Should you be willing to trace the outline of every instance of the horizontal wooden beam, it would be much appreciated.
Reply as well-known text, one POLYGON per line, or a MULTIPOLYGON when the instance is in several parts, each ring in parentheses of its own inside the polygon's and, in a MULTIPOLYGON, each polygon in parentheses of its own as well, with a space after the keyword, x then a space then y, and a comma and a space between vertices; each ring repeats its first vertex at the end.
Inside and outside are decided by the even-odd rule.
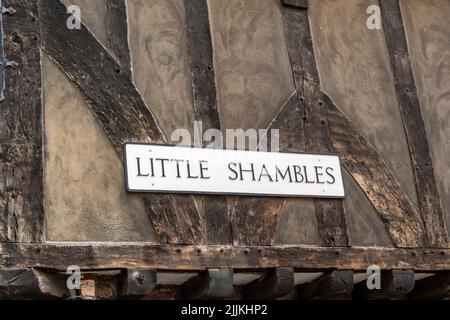
POLYGON ((269 270, 262 278, 254 280, 243 287, 241 292, 244 299, 257 300, 276 299, 284 296, 288 294, 293 290, 294 286, 294 268, 274 268, 276 269, 269 270))
POLYGON ((410 270, 392 270, 381 273, 381 285, 380 289, 369 289, 365 280, 354 287, 353 299, 364 300, 384 300, 389 299, 404 298, 407 294, 411 292, 414 287, 415 280, 414 275, 414 271, 410 270))
POLYGON ((336 270, 325 274, 311 282, 298 286, 297 291, 297 297, 301 300, 324 300, 351 299, 351 295, 353 288, 353 271, 349 270, 336 270))
POLYGON ((202 272, 196 276, 186 281, 181 287, 180 291, 182 299, 194 300, 210 298, 219 299, 230 298, 233 294, 233 270, 229 269, 209 269, 202 272))
POLYGON ((446 271, 426 278, 418 281, 416 281, 413 291, 407 296, 411 299, 431 300, 450 299, 450 271, 446 271))
POLYGON ((204 270, 208 268, 261 269, 281 267, 292 267, 297 271, 318 271, 338 269, 361 271, 366 271, 368 266, 377 265, 383 270, 392 269, 407 269, 426 272, 450 270, 450 249, 411 249, 363 247, 333 247, 297 246, 267 246, 257 247, 182 245, 120 244, 35 244, 0 243, 0 267, 5 268, 18 268, 37 267, 64 270, 70 265, 77 265, 84 269, 116 269, 125 268, 171 270, 204 270))

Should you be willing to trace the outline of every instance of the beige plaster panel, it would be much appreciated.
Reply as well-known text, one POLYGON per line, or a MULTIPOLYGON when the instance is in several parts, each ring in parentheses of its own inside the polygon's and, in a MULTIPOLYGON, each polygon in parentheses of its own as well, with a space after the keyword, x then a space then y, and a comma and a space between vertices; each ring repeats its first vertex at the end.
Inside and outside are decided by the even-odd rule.
POLYGON ((344 185, 346 196, 344 203, 345 212, 347 221, 347 227, 350 245, 355 246, 392 246, 392 243, 387 231, 378 214, 367 198, 365 194, 347 171, 343 170, 344 185))
POLYGON ((380 30, 369 30, 366 25, 366 21, 369 16, 366 12, 368 6, 373 4, 373 0, 316 0, 310 2, 310 18, 316 57, 323 90, 330 95, 337 105, 353 122, 376 148, 398 179, 413 202, 417 203, 414 181, 410 157, 396 94, 384 32, 380 30))
POLYGON ((219 109, 223 128, 264 129, 270 122, 294 89, 291 69, 287 50, 279 0, 208 0, 214 49, 215 71, 217 83, 219 109))
POLYGON ((192 103, 192 90, 190 82, 190 72, 187 57, 185 15, 184 0, 179 0, 127 0, 130 42, 134 81, 136 86, 140 91, 154 113, 162 129, 169 139, 174 129, 184 128, 193 133, 193 123, 196 119, 192 103))
POLYGON ((45 149, 44 186, 47 232, 47 240, 52 241, 155 241, 154 231, 146 215, 142 201, 138 196, 127 194, 125 190, 124 171, 120 160, 103 130, 86 104, 80 92, 48 57, 44 55, 43 62, 45 138, 45 149))
POLYGON ((447 216, 447 227, 450 233, 450 108, 450 0, 409 0, 401 2, 402 15, 408 43, 410 56, 415 79, 432 155, 437 182, 442 204, 447 216))
POLYGON ((104 44, 106 44, 106 0, 61 0, 66 6, 75 5, 79 6, 81 11, 81 20, 98 39, 104 44))

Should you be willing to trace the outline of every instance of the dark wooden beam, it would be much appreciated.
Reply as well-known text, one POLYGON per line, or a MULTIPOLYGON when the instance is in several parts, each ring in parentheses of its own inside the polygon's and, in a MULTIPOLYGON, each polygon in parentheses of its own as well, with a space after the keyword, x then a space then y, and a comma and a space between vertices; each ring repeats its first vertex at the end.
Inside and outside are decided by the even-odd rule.
POLYGON ((425 224, 426 232, 430 246, 445 247, 449 246, 449 238, 445 223, 445 218, 437 187, 431 154, 424 121, 422 114, 416 86, 409 56, 408 47, 400 7, 399 0, 381 0, 380 3, 387 45, 395 81, 395 85, 404 127, 410 152, 421 216, 425 224))
MULTIPOLYGON (((208 4, 206 0, 185 0, 184 3, 186 14, 187 36, 187 50, 189 63, 191 74, 191 84, 193 95, 193 104, 197 121, 201 121, 202 125, 202 130, 215 129, 221 130, 221 126, 217 102, 212 43, 208 9, 208 4)), ((205 235, 205 242, 208 244, 232 244, 232 234, 227 201, 226 196, 207 196, 203 197, 203 220, 205 235)))
MULTIPOLYGON (((116 151, 123 161, 123 145, 129 141, 142 142, 165 143, 166 141, 153 115, 132 82, 127 72, 115 59, 96 39, 83 24, 81 30, 69 30, 65 23, 67 16, 65 7, 59 0, 39 0, 42 43, 43 49, 85 96, 87 103, 102 126, 116 151)), ((191 196, 187 195, 155 194, 142 194, 143 199, 150 219, 154 226, 159 239, 162 243, 193 244, 202 242, 203 233, 201 220, 191 196)))
POLYGON ((219 268, 242 269, 259 269, 283 267, 293 267, 297 272, 308 271, 326 271, 340 268, 346 270, 365 271, 369 265, 377 265, 383 270, 406 268, 410 270, 429 272, 450 270, 450 249, 413 249, 332 247, 272 246, 249 247, 227 246, 198 246, 156 245, 138 244, 134 245, 106 244, 79 245, 75 244, 24 244, 0 243, 0 265, 6 268, 26 268, 31 266, 65 271, 68 265, 77 265, 84 269, 119 269, 123 268, 169 270, 201 270, 219 268))
POLYGON ((415 285, 413 290, 408 296, 409 299, 418 300, 433 300, 450 299, 450 271, 445 272, 441 272, 437 274, 415 282, 415 285))
POLYGON ((413 290, 414 286, 414 271, 410 270, 390 270, 392 271, 381 272, 381 289, 376 289, 370 290, 367 286, 366 280, 357 284, 354 289, 353 294, 353 298, 359 300, 381 300, 402 298, 413 290))
POLYGON ((0 241, 25 242, 42 242, 44 235, 43 189, 43 162, 42 133, 43 127, 41 91, 41 69, 39 43, 40 38, 37 1, 27 1, 11 0, 7 3, 17 11, 14 15, 3 14, 4 34, 4 49, 6 59, 17 62, 17 66, 13 68, 6 68, 5 73, 6 83, 5 100, 0 103, 0 241))
POLYGON ((108 47, 122 67, 130 76, 131 74, 131 67, 130 52, 128 40, 128 30, 127 15, 126 0, 106 0, 105 4, 106 6, 106 21, 107 41, 108 47))
MULTIPOLYGON (((304 129, 306 152, 332 153, 334 151, 332 147, 326 110, 323 101, 322 93, 320 87, 320 80, 317 69, 308 16, 308 11, 303 8, 294 7, 290 5, 282 8, 283 17, 286 35, 287 39, 288 51, 291 63, 295 86, 299 96, 299 103, 303 113, 304 129)), ((320 237, 322 245, 339 246, 343 246, 348 245, 348 241, 346 221, 343 203, 343 200, 330 200, 316 199, 316 212, 320 237)))
POLYGON ((379 154, 358 129, 334 103, 328 96, 324 94, 324 103, 327 107, 332 141, 335 150, 339 153, 342 164, 358 184, 367 196, 380 216, 395 246, 400 247, 424 247, 427 243, 424 227, 419 214, 412 204, 402 187, 379 154))
POLYGON ((66 298, 70 296, 70 293, 66 285, 66 276, 56 273, 48 272, 32 269, 0 269, 0 299, 12 300, 13 299, 47 299, 66 298))
POLYGON ((275 268, 267 272, 264 276, 249 283, 243 287, 241 292, 244 299, 255 300, 261 300, 276 299, 284 296, 288 294, 293 290, 294 286, 294 268, 275 268))
POLYGON ((199 273, 198 275, 188 280, 180 287, 181 299, 194 300, 210 298, 219 299, 230 298, 233 294, 233 270, 229 269, 209 269, 199 273))
POLYGON ((306 9, 308 8, 308 0, 282 0, 282 2, 284 5, 291 6, 299 8, 306 9))
POLYGON ((311 282, 297 286, 297 297, 301 300, 331 300, 350 299, 353 288, 353 271, 349 270, 336 270, 325 274, 311 282))
POLYGON ((136 298, 145 297, 151 295, 152 291, 157 285, 157 274, 156 270, 146 270, 130 269, 126 269, 121 272, 118 284, 118 296, 121 298, 136 298))
MULTIPOLYGON (((279 221, 286 204, 286 199, 280 198, 259 198, 240 197, 234 209, 231 214, 231 221, 233 228, 233 240, 235 245, 273 245, 276 237, 279 221)), ((299 152, 304 151, 304 135, 302 116, 299 107, 296 93, 293 93, 267 128, 269 133, 273 129, 278 129, 280 137, 279 145, 280 151, 294 151, 299 152)), ((270 137, 267 141, 270 142, 270 137)))

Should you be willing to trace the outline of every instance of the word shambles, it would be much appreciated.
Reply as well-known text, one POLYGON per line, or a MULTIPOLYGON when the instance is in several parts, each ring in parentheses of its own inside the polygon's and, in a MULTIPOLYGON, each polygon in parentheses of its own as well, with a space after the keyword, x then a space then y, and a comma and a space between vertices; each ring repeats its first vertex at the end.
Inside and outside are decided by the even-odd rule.
POLYGON ((127 189, 131 192, 203 193, 252 195, 332 197, 341 198, 344 194, 339 158, 334 155, 322 155, 225 150, 178 147, 144 144, 127 144, 125 148, 126 160, 127 189))

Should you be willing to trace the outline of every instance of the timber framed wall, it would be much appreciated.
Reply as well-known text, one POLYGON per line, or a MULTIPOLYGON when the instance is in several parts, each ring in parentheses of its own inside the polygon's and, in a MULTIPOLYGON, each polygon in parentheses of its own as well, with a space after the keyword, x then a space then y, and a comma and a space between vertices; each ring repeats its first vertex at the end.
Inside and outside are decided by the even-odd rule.
MULTIPOLYGON (((157 281, 156 275, 175 271, 194 274, 176 288, 177 297, 304 298, 353 298, 445 297, 449 287, 428 287, 430 282, 449 283, 450 259, 448 189, 448 162, 435 145, 445 145, 445 112, 433 105, 449 102, 444 88, 429 89, 449 77, 450 72, 435 79, 425 70, 447 70, 440 60, 438 69, 427 57, 428 34, 417 34, 416 23, 422 26, 427 24, 414 14, 414 6, 425 7, 418 1, 380 0, 384 30, 365 31, 365 9, 370 2, 283 0, 228 0, 152 0, 146 3, 135 0, 74 1, 82 8, 82 29, 73 31, 66 27, 68 1, 52 0, 9 0, 6 5, 18 10, 15 15, 4 15, 5 55, 20 65, 7 71, 6 100, 0 104, 0 296, 14 292, 1 282, 22 275, 33 278, 50 277, 51 270, 65 271, 70 264, 88 271, 121 270, 119 296, 149 296, 157 281), (202 121, 203 129, 252 128, 280 129, 280 151, 339 153, 343 167, 347 194, 346 200, 293 199, 157 194, 126 194, 123 178, 123 145, 127 142, 167 143, 174 128, 191 127, 194 121, 202 121), (371 264, 380 266, 387 289, 375 296, 354 282, 356 273, 364 272, 371 264), (136 287, 132 276, 136 269, 150 279, 146 290, 136 287), (239 295, 233 287, 239 274, 258 273, 256 280, 239 285, 239 295), (295 279, 306 272, 320 272, 315 280, 306 284, 295 279), (347 48, 349 31, 337 26, 355 27, 352 40, 362 48, 347 48), (414 272, 434 275, 416 282, 414 272), (367 71, 360 67, 370 61, 367 71), (401 283, 401 291, 391 286, 401 283)), ((444 31, 439 22, 442 0, 433 0, 425 9, 438 18, 431 27, 437 33, 444 31)), ((50 294, 34 283, 33 291, 18 277, 17 285, 26 295, 50 294)), ((441 49, 450 52, 450 38, 446 40, 441 49)))

